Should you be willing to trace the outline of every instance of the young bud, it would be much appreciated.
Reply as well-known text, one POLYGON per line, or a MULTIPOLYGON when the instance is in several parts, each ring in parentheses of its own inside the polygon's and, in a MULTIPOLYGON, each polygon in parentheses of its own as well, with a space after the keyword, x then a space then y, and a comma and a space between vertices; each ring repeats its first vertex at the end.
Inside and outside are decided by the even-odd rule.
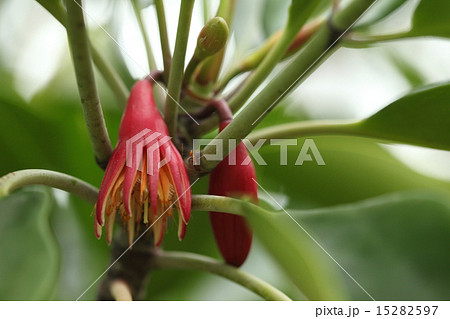
POLYGON ((201 31, 197 40, 197 45, 194 54, 186 68, 183 81, 186 86, 189 83, 192 76, 199 65, 202 62, 206 59, 222 50, 227 42, 229 31, 226 21, 220 17, 215 17, 208 21, 201 31))
POLYGON ((225 45, 228 39, 229 31, 226 21, 220 17, 214 17, 206 23, 206 24, 202 29, 198 37, 197 42, 197 46, 195 52, 196 57, 201 60, 207 57, 215 54, 221 50, 225 45))
MULTIPOLYGON (((249 155, 245 145, 241 142, 214 170, 210 175, 209 194, 214 195, 233 197, 249 197, 253 202, 257 203, 257 189, 255 168, 250 160, 248 164, 241 164, 247 159, 249 155), (229 158, 236 160, 230 163, 229 158)), ((250 250, 252 239, 252 231, 243 217, 236 215, 224 213, 210 212, 210 218, 216 242, 223 257, 227 263, 238 267, 244 263, 250 250)), ((222 121, 219 129, 222 130, 232 121, 222 121)))

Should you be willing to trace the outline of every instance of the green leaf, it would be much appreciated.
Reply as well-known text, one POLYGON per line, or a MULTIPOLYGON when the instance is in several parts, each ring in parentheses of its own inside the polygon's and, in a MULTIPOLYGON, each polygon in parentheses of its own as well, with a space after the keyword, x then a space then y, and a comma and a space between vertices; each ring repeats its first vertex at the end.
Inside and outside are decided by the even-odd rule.
POLYGON ((393 53, 388 54, 388 59, 397 70, 404 78, 410 85, 412 87, 416 87, 425 85, 427 81, 426 80, 425 76, 422 72, 417 66, 403 58, 403 56, 393 53))
MULTIPOLYGON (((378 24, 374 27, 369 18, 369 23, 364 23, 355 29, 354 35, 351 37, 356 40, 343 41, 343 44, 354 48, 362 48, 370 46, 375 43, 387 41, 404 39, 414 37, 419 37, 428 36, 450 38, 450 25, 448 22, 450 19, 450 2, 438 0, 421 0, 415 8, 414 12, 411 18, 411 26, 410 30, 385 34, 380 34, 376 31, 378 24)), ((395 6, 394 2, 401 2, 401 0, 393 0, 391 5, 395 6)))
POLYGON ((450 1, 434 0, 422 0, 417 7, 414 13, 412 24, 412 29, 409 31, 408 36, 427 36, 450 37, 450 1))
POLYGON ((51 228, 49 219, 54 206, 54 200, 47 188, 37 187, 32 187, 12 194, 0 201, 0 253, 2 257, 0 263, 0 300, 47 300, 52 299, 58 281, 60 260, 57 244, 51 228))
POLYGON ((449 132, 450 122, 450 83, 445 84, 429 86, 416 90, 392 103, 371 117, 356 124, 355 130, 363 135, 390 140, 398 142, 441 149, 450 150, 450 136, 449 132))
MULTIPOLYGON (((450 239, 450 201, 447 193, 424 191, 414 191, 391 194, 357 203, 318 210, 291 212, 296 220, 300 220, 313 231, 317 239, 334 258, 377 300, 447 300, 450 295, 450 256, 448 246, 450 239)), ((369 299, 369 297, 348 277, 347 284, 353 300, 369 299)))
POLYGON ((272 214, 259 210, 254 210, 245 214, 249 221, 255 233, 263 243, 271 254, 283 268, 294 283, 309 300, 342 300, 348 298, 343 288, 339 273, 334 270, 330 259, 316 244, 307 234, 304 229, 300 227, 284 212, 279 212, 272 214))

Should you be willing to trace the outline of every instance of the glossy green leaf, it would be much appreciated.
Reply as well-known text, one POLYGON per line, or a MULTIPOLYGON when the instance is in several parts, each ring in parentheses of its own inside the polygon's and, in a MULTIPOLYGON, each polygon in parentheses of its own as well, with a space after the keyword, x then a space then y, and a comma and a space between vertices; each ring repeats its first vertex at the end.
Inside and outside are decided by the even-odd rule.
POLYGON ((53 298, 59 275, 59 269, 60 261, 57 243, 50 225, 50 215, 54 207, 54 200, 47 188, 35 187, 20 191, 0 200, 0 253, 2 257, 0 263, 0 300, 48 300, 53 298))
POLYGON ((450 125, 450 83, 435 85, 426 87, 416 90, 392 103, 369 118, 357 124, 355 129, 363 135, 404 143, 447 150, 450 150, 450 134, 448 134, 450 125))
MULTIPOLYGON (((414 37, 421 37, 428 36, 450 38, 450 25, 448 22, 450 19, 450 2, 438 0, 421 0, 415 8, 414 12, 411 17, 411 29, 403 31, 387 32, 380 35, 376 28, 372 28, 373 25, 369 18, 369 23, 363 23, 359 28, 355 28, 355 34, 351 37, 356 40, 342 43, 354 48, 360 48, 369 47, 375 43, 387 41, 404 39, 414 37)), ((394 5, 397 0, 393 0, 390 5, 394 5)))
MULTIPOLYGON (((450 203, 448 193, 424 191, 414 191, 391 194, 357 203, 318 210, 292 212, 294 217, 312 230, 315 237, 334 258, 377 300, 447 300, 450 295, 450 253, 448 245, 450 241, 450 203)), ((346 277, 348 286, 353 300, 367 300, 371 299, 350 278, 346 277)))
POLYGON ((272 214, 255 210, 245 214, 249 221, 256 235, 260 239, 271 254, 283 268, 291 279, 306 297, 311 300, 342 300, 347 298, 347 295, 343 288, 339 273, 333 269, 332 262, 308 235, 307 232, 298 225, 283 211, 272 214))
POLYGON ((417 7, 414 14, 412 24, 412 28, 408 34, 408 36, 427 36, 450 37, 450 1, 434 0, 422 0, 417 7))

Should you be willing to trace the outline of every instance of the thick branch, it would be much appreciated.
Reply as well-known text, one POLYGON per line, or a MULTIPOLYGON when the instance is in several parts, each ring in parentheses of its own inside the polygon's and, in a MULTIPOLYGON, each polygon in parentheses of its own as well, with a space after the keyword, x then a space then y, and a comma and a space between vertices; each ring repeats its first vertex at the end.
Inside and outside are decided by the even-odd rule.
POLYGON ((153 53, 150 42, 147 30, 146 30, 139 5, 137 0, 131 0, 133 8, 138 24, 143 40, 145 48, 147 55, 148 64, 150 72, 156 70, 157 68, 153 53))
POLYGON ((183 269, 204 271, 212 273, 228 279, 252 291, 266 300, 273 301, 289 301, 292 300, 279 290, 258 278, 241 270, 240 269, 217 261, 211 258, 191 253, 183 252, 164 252, 160 251, 152 260, 152 267, 164 269, 183 269))
POLYGON ((36 169, 28 169, 26 170, 22 170, 10 173, 0 178, 0 198, 6 196, 17 189, 29 185, 44 185, 60 189, 75 195, 94 205, 97 199, 98 190, 93 186, 75 177, 65 174, 48 170, 36 169))
POLYGON ((185 57, 191 21, 194 0, 182 0, 181 5, 174 53, 169 75, 167 97, 165 107, 165 119, 171 136, 175 138, 177 130, 178 106, 179 103, 183 77, 185 57))
POLYGON ((88 38, 85 26, 82 7, 75 0, 66 0, 67 12, 67 33, 71 48, 73 64, 74 64, 77 81, 79 94, 81 99, 85 120, 96 160, 98 164, 101 168, 105 169, 112 151, 111 143, 108 135, 95 81, 88 38))
MULTIPOLYGON (((115 95, 121 107, 125 108, 129 93, 128 89, 118 74, 107 60, 101 55, 92 42, 89 42, 92 53, 93 61, 99 71, 115 95)), ((60 1, 46 0, 35 0, 42 6, 59 22, 66 28, 67 26, 66 19, 67 21, 67 14, 62 6, 60 1)))
POLYGON ((264 144, 268 144, 271 139, 296 138, 311 136, 336 135, 347 135, 360 136, 363 134, 357 130, 356 122, 337 120, 334 121, 309 121, 295 122, 278 125, 258 130, 250 134, 247 138, 253 145, 260 140, 265 140, 264 144))
POLYGON ((167 84, 169 75, 171 62, 172 57, 169 44, 167 28, 166 22, 164 5, 162 0, 154 0, 158 21, 161 47, 163 59, 164 71, 164 79, 167 84))

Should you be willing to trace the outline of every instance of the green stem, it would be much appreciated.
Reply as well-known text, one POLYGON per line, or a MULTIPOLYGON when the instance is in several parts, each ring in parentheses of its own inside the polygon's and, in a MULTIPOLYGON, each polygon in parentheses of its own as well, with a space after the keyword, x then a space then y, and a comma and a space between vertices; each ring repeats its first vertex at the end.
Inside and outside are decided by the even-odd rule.
POLYGON ((164 71, 164 77, 165 83, 167 83, 169 76, 171 62, 172 58, 169 43, 165 13, 164 5, 162 0, 154 0, 157 16, 159 29, 161 46, 163 59, 164 71))
POLYGON ((96 85, 94 75, 91 59, 91 55, 88 38, 85 26, 82 6, 73 0, 66 0, 67 13, 67 33, 72 54, 72 58, 75 70, 80 98, 83 109, 84 116, 96 160, 98 164, 101 168, 105 169, 112 152, 111 144, 106 127, 96 85))
POLYGON ((194 211, 210 211, 226 213, 247 217, 249 219, 258 215, 262 215, 269 216, 267 215, 276 216, 277 214, 252 203, 251 198, 247 198, 244 196, 240 198, 234 198, 225 196, 209 195, 192 195, 191 209, 194 211))
POLYGON ((168 87, 165 109, 165 120, 167 124, 170 136, 175 137, 177 131, 178 105, 179 103, 183 77, 186 49, 188 40, 194 0, 182 0, 180 10, 174 54, 169 74, 168 87))
MULTIPOLYGON (((216 94, 222 91, 234 77, 243 73, 256 69, 261 63, 280 38, 282 34, 282 30, 280 30, 267 39, 260 47, 242 59, 238 64, 228 71, 215 87, 216 94)), ((325 22, 321 17, 304 25, 294 38, 287 50, 279 61, 280 62, 291 56, 300 50, 307 41, 325 22)))
POLYGON ((250 134, 247 138, 253 145, 260 140, 265 140, 264 145, 268 144, 271 139, 296 138, 310 136, 333 135, 345 135, 360 136, 363 134, 357 130, 359 122, 342 121, 337 120, 335 121, 309 121, 295 122, 273 126, 259 130, 257 130, 250 134))
MULTIPOLYGON (((91 47, 93 61, 99 71, 102 75, 106 82, 110 87, 113 93, 116 97, 121 107, 125 108, 129 93, 128 89, 118 74, 108 61, 103 58, 103 57, 91 42, 89 41, 90 49, 91 47)), ((42 6, 58 21, 66 28, 67 22, 67 14, 62 6, 60 1, 36 0, 42 6)))
POLYGON ((129 91, 119 75, 112 66, 109 62, 108 63, 93 45, 91 41, 89 41, 90 46, 92 54, 92 58, 94 63, 96 67, 102 75, 106 82, 109 86, 111 90, 116 96, 121 108, 125 109, 129 95, 129 91))
MULTIPOLYGON (((209 84, 216 82, 220 72, 222 65, 225 53, 226 47, 225 47, 214 55, 205 60, 202 64, 198 73, 196 77, 196 82, 201 86, 206 87, 208 91, 213 88, 209 84)), ((216 15, 218 17, 222 17, 226 22, 230 29, 236 0, 221 0, 216 15)))
POLYGON ((230 197, 210 195, 193 195, 192 198, 191 209, 194 211, 209 211, 224 212, 228 213, 242 216, 246 210, 244 209, 243 205, 250 204, 244 201, 230 197))
POLYGON ((230 107, 234 112, 241 108, 244 104, 272 71, 285 54, 298 33, 309 17, 309 15, 315 8, 318 4, 318 2, 310 2, 308 5, 304 4, 303 8, 299 11, 294 1, 290 7, 288 20, 286 25, 280 38, 270 50, 268 54, 257 67, 245 82, 241 89, 229 100, 230 107))
MULTIPOLYGON (((329 24, 323 26, 314 36, 306 47, 293 59, 291 63, 274 78, 238 115, 226 128, 217 135, 216 139, 221 139, 226 141, 230 139, 235 139, 239 140, 244 139, 281 99, 288 95, 298 84, 311 74, 313 70, 324 58, 330 54, 329 50, 335 47, 337 41, 347 29, 353 25, 359 18, 376 0, 353 0, 348 6, 341 11, 337 13, 329 24)), ((194 168, 200 174, 211 171, 220 161, 216 160, 212 161, 208 161, 202 157, 204 159, 201 163, 200 167, 194 168)), ((203 150, 203 154, 215 154, 215 150, 216 140, 212 140, 203 150)), ((228 143, 223 143, 223 154, 229 154, 230 151, 228 143)), ((192 161, 187 164, 192 165, 192 161)), ((189 167, 188 171, 192 171, 189 167)))
POLYGON ((207 22, 200 32, 197 38, 197 44, 193 55, 185 70, 183 83, 183 87, 189 85, 192 76, 199 65, 208 58, 220 52, 225 46, 228 39, 229 31, 228 25, 224 19, 220 17, 215 17, 207 22))
POLYGON ((286 28, 281 37, 272 48, 262 62, 257 67, 253 73, 248 77, 240 90, 233 96, 229 102, 230 108, 234 112, 241 108, 259 86, 267 77, 282 58, 295 37, 298 31, 292 32, 286 28))
POLYGON ((346 47, 357 48, 364 48, 368 46, 368 45, 372 45, 381 42, 393 41, 397 40, 401 40, 409 37, 408 32, 401 32, 403 33, 388 34, 384 35, 364 36, 360 37, 357 33, 352 35, 351 37, 345 37, 342 42, 342 45, 346 47))
POLYGON ((262 280, 237 268, 217 261, 211 258, 196 254, 184 252, 158 252, 151 262, 153 267, 164 269, 181 269, 205 271, 228 279, 248 289, 266 300, 273 301, 291 301, 291 299, 274 287, 262 280))
POLYGON ((150 42, 147 31, 143 22, 141 12, 138 5, 138 0, 131 0, 133 8, 142 36, 146 52, 147 52, 147 57, 149 69, 150 72, 156 70, 157 68, 153 53, 152 51, 150 42))
POLYGON ((31 185, 45 185, 51 187, 60 189, 75 195, 93 205, 96 203, 98 191, 95 187, 75 177, 65 174, 48 170, 36 169, 27 169, 10 173, 0 178, 0 198, 8 195, 15 190, 24 186, 31 185))
POLYGON ((45 9, 58 21, 65 27, 66 27, 66 14, 61 1, 45 0, 35 0, 45 9))

